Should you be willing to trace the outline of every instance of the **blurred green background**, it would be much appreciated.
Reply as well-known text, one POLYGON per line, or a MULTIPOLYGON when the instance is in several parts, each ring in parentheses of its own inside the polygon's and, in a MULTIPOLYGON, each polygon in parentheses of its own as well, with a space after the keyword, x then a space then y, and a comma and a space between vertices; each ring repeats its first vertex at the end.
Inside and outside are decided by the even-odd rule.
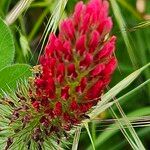
MULTIPOLYGON (((115 0, 119 7, 125 24, 121 25, 119 22, 123 23, 121 19, 116 15, 112 5, 110 5, 110 15, 113 19, 114 23, 114 27, 112 33, 116 35, 118 40, 117 41, 116 56, 118 60, 118 68, 115 73, 111 82, 110 87, 112 87, 131 73, 137 69, 147 64, 150 60, 150 20, 147 19, 150 18, 150 0, 145 0, 145 5, 144 10, 140 13, 140 9, 136 7, 138 0, 115 0), (129 39, 126 41, 123 37, 127 35, 129 39)), ((24 10, 14 21, 8 23, 12 32, 15 43, 15 63, 24 63, 31 64, 32 66, 38 63, 38 57, 40 52, 42 51, 43 39, 42 37, 45 32, 45 27, 50 26, 48 23, 50 17, 53 13, 59 0, 34 0, 28 8, 23 8, 24 10)), ((131 90, 138 89, 127 95, 120 100, 120 104, 126 115, 131 114, 132 117, 136 117, 150 114, 150 86, 149 82, 145 82, 150 79, 150 70, 146 69, 139 78, 126 89, 121 92, 117 97, 120 97, 126 93, 131 92, 131 90), (140 88, 136 89, 140 84, 144 84, 140 88)), ((118 128, 110 129, 106 129, 112 122, 107 122, 100 121, 106 119, 111 118, 111 114, 109 110, 108 111, 99 116, 99 120, 94 122, 90 124, 90 128, 95 145, 96 150, 120 150, 124 149, 129 150, 132 149, 118 128)), ((0 14, 1 18, 7 21, 7 17, 15 16, 17 14, 11 14, 11 10, 18 4, 19 0, 0 0, 0 14)), ((140 126, 135 128, 138 134, 146 149, 150 149, 150 126, 144 127, 140 126)), ((91 143, 87 134, 83 128, 79 144, 79 150, 90 149, 91 143)), ((78 0, 68 0, 67 4, 63 13, 61 13, 61 19, 67 16, 69 16, 78 0)), ((114 105, 114 109, 119 116, 119 114, 117 110, 114 105)), ((65 5, 65 0, 61 5, 65 5)))

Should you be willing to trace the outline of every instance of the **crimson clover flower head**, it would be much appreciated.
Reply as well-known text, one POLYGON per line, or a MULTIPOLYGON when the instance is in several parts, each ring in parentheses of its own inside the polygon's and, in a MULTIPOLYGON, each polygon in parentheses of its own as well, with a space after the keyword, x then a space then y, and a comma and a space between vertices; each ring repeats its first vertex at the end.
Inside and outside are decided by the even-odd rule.
POLYGON ((7 140, 5 140, 6 146, 4 149, 16 149, 19 143, 29 149, 35 144, 39 150, 48 142, 55 149, 60 149, 59 145, 63 141, 62 139, 69 136, 74 132, 73 128, 81 124, 84 119, 88 117, 88 113, 91 111, 93 106, 97 105, 97 102, 101 100, 101 96, 111 80, 112 75, 117 65, 117 61, 113 54, 115 50, 116 37, 110 35, 113 24, 111 19, 108 15, 109 4, 107 0, 90 0, 89 3, 85 4, 81 1, 76 4, 74 12, 71 16, 60 23, 58 35, 51 33, 43 54, 40 58, 39 65, 33 67, 33 76, 29 78, 28 82, 18 83, 17 90, 8 95, 6 93, 3 98, 0 98, 0 104, 2 107, 2 111, 6 109, 2 115, 2 119, 5 118, 4 122, 6 126, 1 130, 2 132, 6 129, 8 129, 7 136, 6 134, 7 140), (61 142, 58 144, 55 142, 61 142))
POLYGON ((110 82, 112 74, 116 68, 117 62, 116 58, 113 55, 115 49, 116 37, 109 34, 112 28, 113 24, 111 19, 108 15, 108 11, 109 5, 108 1, 104 0, 90 0, 89 3, 85 4, 81 1, 76 4, 74 12, 70 17, 62 21, 59 27, 59 32, 58 36, 53 33, 50 34, 44 53, 40 58, 40 64, 41 69, 39 74, 35 76, 34 81, 34 91, 31 87, 30 92, 30 96, 32 100, 32 105, 34 109, 38 112, 42 112, 43 116, 41 117, 40 122, 46 126, 51 126, 53 130, 59 129, 66 130, 70 130, 71 127, 80 123, 93 106, 95 106, 100 99, 101 95, 104 91, 106 87, 110 82))
MULTIPOLYGON (((62 138, 69 136, 73 128, 80 124, 84 119, 88 117, 88 114, 101 98, 101 96, 111 80, 112 75, 117 65, 117 61, 113 54, 115 50, 116 37, 110 35, 113 24, 111 19, 108 15, 109 4, 107 0, 90 0, 89 3, 85 4, 81 1, 76 4, 74 12, 71 16, 60 23, 58 35, 51 33, 43 54, 40 58, 39 65, 33 67, 33 77, 29 77, 29 83, 21 84, 23 83, 18 84, 18 90, 12 95, 6 96, 4 100, 0 101, 0 103, 5 105, 10 106, 10 112, 5 113, 8 123, 9 134, 7 140, 6 149, 10 148, 14 150, 17 142, 17 145, 19 140, 28 147, 32 147, 33 140, 40 149, 48 139, 52 143, 61 142, 62 138)), ((58 143, 53 146, 59 145, 58 143)))

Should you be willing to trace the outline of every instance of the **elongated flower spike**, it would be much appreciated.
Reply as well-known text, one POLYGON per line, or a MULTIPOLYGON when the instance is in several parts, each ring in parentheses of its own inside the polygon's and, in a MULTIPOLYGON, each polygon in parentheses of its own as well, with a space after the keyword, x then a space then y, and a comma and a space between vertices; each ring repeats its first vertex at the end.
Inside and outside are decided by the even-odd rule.
POLYGON ((41 72, 39 76, 34 78, 35 93, 31 94, 32 98, 36 100, 33 103, 33 107, 38 111, 44 111, 43 117, 44 117, 49 121, 51 126, 56 126, 60 129, 65 130, 69 130, 74 125, 80 124, 83 119, 82 116, 89 111, 91 107, 96 105, 101 95, 106 87, 109 83, 111 79, 112 74, 116 67, 117 62, 113 55, 115 48, 116 36, 110 36, 106 37, 112 29, 112 21, 110 17, 108 17, 108 10, 109 6, 108 1, 104 0, 91 0, 88 4, 84 5, 82 1, 77 3, 73 15, 61 22, 58 35, 50 34, 48 42, 45 48, 44 54, 40 57, 41 72), (55 123, 57 120, 57 124, 55 123))
MULTIPOLYGON (((89 3, 85 4, 81 1, 76 4, 74 12, 71 16, 60 23, 58 36, 51 32, 43 54, 40 58, 39 65, 32 68, 34 76, 29 79, 29 86, 21 91, 17 92, 16 96, 19 104, 14 106, 10 125, 16 122, 20 122, 19 126, 13 130, 17 135, 24 129, 25 131, 31 129, 30 136, 28 134, 29 140, 28 145, 30 145, 32 139, 40 145, 49 137, 53 137, 55 136, 60 140, 69 131, 74 127, 80 124, 85 117, 92 108, 92 107, 96 105, 99 100, 101 100, 101 96, 106 87, 110 83, 112 75, 117 65, 117 61, 113 54, 115 49, 116 37, 114 36, 110 36, 110 32, 112 28, 113 24, 111 19, 108 15, 109 4, 107 0, 90 0, 89 3)), ((10 138, 13 144, 13 140, 10 136, 6 147, 10 146, 10 138)))

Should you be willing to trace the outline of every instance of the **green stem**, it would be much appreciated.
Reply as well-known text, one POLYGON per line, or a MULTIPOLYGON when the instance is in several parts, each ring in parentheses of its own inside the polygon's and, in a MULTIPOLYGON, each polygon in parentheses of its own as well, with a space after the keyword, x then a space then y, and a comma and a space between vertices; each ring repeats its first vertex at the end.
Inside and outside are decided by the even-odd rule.
POLYGON ((92 122, 92 135, 93 141, 95 144, 96 136, 96 123, 94 122, 92 122))
POLYGON ((50 6, 51 2, 52 1, 47 1, 49 2, 36 2, 30 5, 32 6, 29 7, 37 7, 35 8, 40 7, 45 7, 50 6))

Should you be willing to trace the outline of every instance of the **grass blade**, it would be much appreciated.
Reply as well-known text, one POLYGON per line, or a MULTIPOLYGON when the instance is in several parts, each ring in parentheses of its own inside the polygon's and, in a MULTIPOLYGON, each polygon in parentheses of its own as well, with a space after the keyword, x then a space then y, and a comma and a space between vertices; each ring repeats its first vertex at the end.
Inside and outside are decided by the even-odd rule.
MULTIPOLYGON (((39 56, 41 55, 45 42, 49 33, 50 32, 54 32, 54 34, 58 26, 58 24, 63 14, 65 8, 68 1, 69 0, 59 0, 51 16, 48 21, 47 25, 43 34, 41 40, 43 39, 43 40, 40 53, 39 52, 39 56)), ((38 59, 39 61, 39 58, 38 59)))
POLYGON ((148 64, 137 70, 128 76, 124 79, 111 89, 105 94, 102 96, 101 97, 101 101, 99 101, 96 107, 89 115, 91 119, 95 118, 96 116, 100 114, 102 105, 104 107, 106 103, 107 105, 109 101, 113 98, 121 91, 127 87, 129 85, 140 75, 143 70, 150 66, 150 63, 148 63, 148 64))
POLYGON ((137 61, 135 57, 134 52, 129 40, 127 32, 122 30, 122 29, 126 29, 126 24, 123 18, 119 7, 116 1, 117 0, 110 0, 110 1, 115 17, 118 24, 123 38, 126 46, 127 48, 128 53, 131 61, 133 65, 133 67, 137 69, 138 68, 137 65, 137 61))
POLYGON ((120 113, 123 118, 123 120, 124 120, 127 127, 133 138, 133 141, 134 139, 136 146, 137 144, 138 149, 142 150, 146 150, 145 149, 141 141, 135 131, 133 127, 132 126, 132 125, 125 114, 118 101, 116 100, 114 100, 117 107, 120 113))
POLYGON ((11 25, 14 21, 15 23, 15 21, 20 15, 20 13, 21 15, 23 11, 28 8, 30 4, 31 4, 33 0, 20 0, 15 6, 8 14, 9 15, 7 15, 5 20, 8 25, 11 25))
POLYGON ((147 80, 132 90, 122 96, 118 98, 117 97, 117 101, 120 101, 120 104, 128 103, 127 102, 128 99, 125 100, 127 101, 121 101, 131 95, 140 89, 144 86, 150 83, 150 79, 147 80))
MULTIPOLYGON (((119 131, 117 130, 109 130, 109 128, 114 129, 115 125, 116 127, 116 122, 115 124, 113 124, 107 128, 106 128, 104 132, 103 132, 96 138, 95 145, 96 148, 102 146, 100 145, 105 144, 105 142, 115 134, 119 131)), ((127 113, 127 117, 136 117, 135 119, 138 119, 136 118, 141 116, 150 115, 150 107, 144 107, 146 108, 142 108, 134 111, 128 114, 127 113)), ((87 149, 87 150, 91 150, 92 147, 90 145, 87 149)), ((133 119, 132 119, 133 122, 135 120, 133 119)))
POLYGON ((79 138, 80 140, 81 127, 78 127, 75 132, 74 140, 73 141, 72 150, 77 150, 78 148, 79 138))
POLYGON ((95 147, 91 134, 88 126, 88 123, 85 123, 84 125, 86 129, 90 139, 93 149, 94 150, 96 150, 95 147))
POLYGON ((111 107, 111 110, 113 114, 117 120, 117 122, 116 122, 118 125, 120 129, 120 130, 130 145, 134 150, 140 150, 138 148, 133 141, 130 136, 124 128, 122 124, 119 120, 117 115, 115 113, 111 107))

